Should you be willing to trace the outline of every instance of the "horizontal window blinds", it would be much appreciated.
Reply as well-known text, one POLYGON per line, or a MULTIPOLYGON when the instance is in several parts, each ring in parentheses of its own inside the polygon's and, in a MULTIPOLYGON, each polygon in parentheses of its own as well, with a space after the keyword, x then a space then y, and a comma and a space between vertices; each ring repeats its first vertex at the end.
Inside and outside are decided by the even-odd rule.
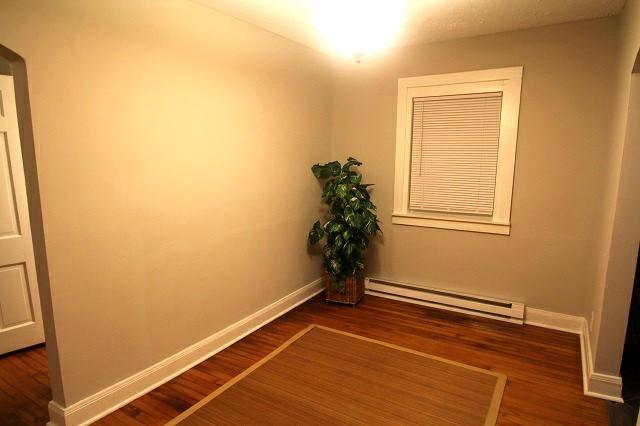
POLYGON ((501 116, 502 92, 426 97, 413 99, 409 208, 415 210, 481 215, 492 215, 493 210, 501 116))

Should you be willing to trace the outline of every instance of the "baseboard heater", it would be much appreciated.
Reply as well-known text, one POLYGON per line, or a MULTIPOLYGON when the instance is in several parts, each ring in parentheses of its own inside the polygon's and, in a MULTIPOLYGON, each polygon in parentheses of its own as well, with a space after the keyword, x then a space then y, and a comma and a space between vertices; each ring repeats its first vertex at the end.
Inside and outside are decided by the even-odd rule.
POLYGON ((376 296, 447 310, 495 319, 519 324, 523 324, 525 307, 523 303, 514 302, 467 294, 413 284, 403 283, 377 278, 365 278, 365 293, 376 296))

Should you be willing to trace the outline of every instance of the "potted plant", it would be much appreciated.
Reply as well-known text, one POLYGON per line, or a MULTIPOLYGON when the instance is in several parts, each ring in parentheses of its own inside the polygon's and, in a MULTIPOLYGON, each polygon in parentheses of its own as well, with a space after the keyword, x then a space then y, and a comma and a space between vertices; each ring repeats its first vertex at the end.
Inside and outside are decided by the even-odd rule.
POLYGON ((364 277, 363 273, 365 253, 370 237, 380 232, 375 205, 371 202, 368 187, 372 185, 362 183, 362 175, 350 168, 363 164, 350 156, 343 166, 336 160, 323 165, 315 164, 311 169, 316 178, 325 181, 322 196, 323 201, 329 206, 329 219, 323 224, 319 221, 315 222, 308 236, 309 245, 315 245, 326 237, 326 243, 321 250, 324 256, 326 300, 355 305, 364 294, 364 277))

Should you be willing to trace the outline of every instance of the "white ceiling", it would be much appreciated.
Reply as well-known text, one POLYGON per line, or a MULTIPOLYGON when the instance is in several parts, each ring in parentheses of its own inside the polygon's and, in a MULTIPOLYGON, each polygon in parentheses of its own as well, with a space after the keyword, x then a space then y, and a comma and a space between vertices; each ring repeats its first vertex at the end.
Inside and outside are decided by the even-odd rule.
MULTIPOLYGON (((406 0, 406 17, 405 27, 398 44, 414 44, 488 34, 618 14, 626 0, 406 0)), ((192 0, 258 26, 287 38, 318 50, 323 50, 323 44, 310 21, 310 13, 313 2, 323 0, 192 0)))

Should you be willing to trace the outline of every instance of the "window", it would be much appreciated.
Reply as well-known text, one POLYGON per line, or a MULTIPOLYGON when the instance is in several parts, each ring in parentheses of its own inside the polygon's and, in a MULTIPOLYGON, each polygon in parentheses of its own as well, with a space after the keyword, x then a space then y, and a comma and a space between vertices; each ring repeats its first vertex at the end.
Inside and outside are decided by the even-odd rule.
POLYGON ((442 228, 509 235, 511 203, 522 75, 522 66, 499 69, 399 79, 395 185, 393 224, 442 228))

